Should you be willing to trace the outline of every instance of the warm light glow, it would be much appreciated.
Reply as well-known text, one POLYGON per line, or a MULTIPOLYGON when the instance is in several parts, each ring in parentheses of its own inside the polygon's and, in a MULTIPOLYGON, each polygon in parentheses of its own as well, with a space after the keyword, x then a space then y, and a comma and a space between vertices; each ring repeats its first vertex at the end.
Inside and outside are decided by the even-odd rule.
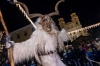
POLYGON ((86 30, 97 27, 98 26, 100 26, 100 23, 96 23, 98 24, 94 24, 80 29, 78 29, 67 33, 70 34, 71 34, 75 32, 75 33, 81 31, 86 30))
MULTIPOLYGON (((2 38, 3 37, 4 31, 0 31, 0 42, 2 38)), ((0 51, 1 53, 3 49, 3 45, 4 46, 6 45, 0 44, 0 51)))
MULTIPOLYGON (((93 28, 99 26, 100 26, 100 23, 96 23, 98 24, 94 24, 80 29, 69 32, 67 33, 69 34, 73 33, 76 32, 74 33, 81 31, 93 28)), ((28 20, 30 23, 31 21, 31 23, 35 29, 37 28, 32 21, 27 15, 23 8, 19 5, 21 4, 16 4, 17 8, 18 6, 21 11, 25 16, 28 20)), ((17 0, 12 0, 15 2, 17 2, 17 0)))

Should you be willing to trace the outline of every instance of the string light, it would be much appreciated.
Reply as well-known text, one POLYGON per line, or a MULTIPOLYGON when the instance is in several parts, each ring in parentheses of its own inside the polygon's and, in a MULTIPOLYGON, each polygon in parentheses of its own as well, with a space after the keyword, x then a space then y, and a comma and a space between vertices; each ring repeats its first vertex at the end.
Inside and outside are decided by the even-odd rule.
POLYGON ((98 24, 95 24, 82 28, 69 32, 67 33, 69 34, 73 33, 76 32, 74 33, 81 31, 87 30, 93 28, 100 26, 100 23, 96 23, 98 24))
MULTIPOLYGON (((2 38, 3 37, 4 31, 0 31, 0 42, 2 38)), ((3 46, 5 45, 0 44, 0 52, 2 52, 3 46)))
MULTIPOLYGON (((76 32, 74 33, 81 31, 90 29, 96 27, 100 26, 100 23, 96 23, 98 24, 94 24, 80 29, 75 30, 67 33, 69 34, 73 33, 76 32)), ((28 20, 33 26, 35 29, 37 28, 30 18, 28 16, 24 10, 21 6, 20 4, 16 4, 17 8, 18 6, 20 10, 28 20)), ((15 2, 17 2, 17 0, 12 0, 15 2)))
POLYGON ((0 31, 0 42, 3 36, 4 32, 5 31, 0 31))

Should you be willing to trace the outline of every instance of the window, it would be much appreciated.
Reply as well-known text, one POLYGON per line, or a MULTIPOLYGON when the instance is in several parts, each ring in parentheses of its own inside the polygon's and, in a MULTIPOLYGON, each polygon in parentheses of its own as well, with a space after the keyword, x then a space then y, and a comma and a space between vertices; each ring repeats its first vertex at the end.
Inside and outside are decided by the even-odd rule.
POLYGON ((27 36, 27 30, 24 31, 24 36, 27 36))
POLYGON ((17 39, 21 38, 20 37, 20 33, 17 33, 17 39))
POLYGON ((10 40, 13 41, 13 36, 10 36, 10 40))
POLYGON ((8 41, 8 37, 6 35, 4 38, 4 42, 7 42, 8 41))
POLYGON ((76 38, 76 36, 73 36, 73 40, 77 39, 76 38))
POLYGON ((75 23, 78 25, 78 22, 75 23))
POLYGON ((74 18, 75 20, 77 19, 75 18, 74 18))
POLYGON ((32 27, 32 31, 33 33, 35 29, 32 27))
POLYGON ((73 13, 73 18, 75 16, 73 13))
POLYGON ((75 40, 75 37, 73 35, 73 40, 75 40))

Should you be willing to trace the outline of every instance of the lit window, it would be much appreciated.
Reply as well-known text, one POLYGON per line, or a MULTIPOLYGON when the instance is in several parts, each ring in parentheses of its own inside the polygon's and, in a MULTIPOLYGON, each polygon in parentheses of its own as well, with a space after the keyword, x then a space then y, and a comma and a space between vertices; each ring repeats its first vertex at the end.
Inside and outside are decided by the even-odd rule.
POLYGON ((24 36, 27 36, 27 30, 24 31, 24 36))
POLYGON ((10 40, 13 41, 13 36, 10 36, 10 40))
POLYGON ((75 20, 77 19, 75 18, 74 18, 75 20))
POLYGON ((78 22, 75 23, 78 25, 78 22))
POLYGON ((17 33, 17 39, 21 38, 20 37, 20 33, 17 33))

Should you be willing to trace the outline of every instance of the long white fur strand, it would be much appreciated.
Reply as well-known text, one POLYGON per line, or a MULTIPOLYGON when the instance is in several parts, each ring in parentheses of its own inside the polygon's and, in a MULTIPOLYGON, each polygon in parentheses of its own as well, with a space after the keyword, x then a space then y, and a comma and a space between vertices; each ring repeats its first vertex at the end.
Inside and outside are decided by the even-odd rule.
MULTIPOLYGON (((48 57, 52 58, 52 56, 56 56, 57 55, 57 58, 56 59, 52 59, 55 61, 55 60, 61 64, 63 65, 61 66, 65 66, 58 57, 59 57, 57 54, 58 53, 52 54, 49 56, 50 55, 42 56, 38 56, 38 53, 44 52, 47 53, 51 51, 54 51, 54 53, 57 47, 57 43, 58 45, 59 43, 59 47, 58 47, 61 51, 62 49, 63 51, 64 47, 63 41, 68 41, 69 39, 69 38, 66 31, 64 29, 60 32, 57 30, 55 25, 53 24, 55 23, 50 24, 52 25, 52 29, 51 34, 49 34, 43 30, 41 25, 39 25, 39 21, 42 19, 39 18, 36 23, 36 25, 38 29, 37 29, 34 31, 29 39, 23 42, 19 43, 15 43, 13 49, 13 54, 15 63, 21 62, 25 60, 29 60, 31 58, 36 57, 34 58, 38 61, 37 62, 41 63, 42 60, 42 62, 45 62, 45 60, 48 58, 46 57, 50 58, 48 57), (41 59, 41 61, 39 60, 41 59), (44 57, 44 60, 43 59, 44 57)), ((42 63, 42 64, 46 66, 46 64, 44 64, 42 63)), ((54 65, 53 65, 51 66, 56 66, 54 65)), ((54 61, 50 61, 52 62, 54 61)), ((49 64, 48 66, 50 66, 49 64)), ((58 64, 57 66, 59 66, 58 64)))

